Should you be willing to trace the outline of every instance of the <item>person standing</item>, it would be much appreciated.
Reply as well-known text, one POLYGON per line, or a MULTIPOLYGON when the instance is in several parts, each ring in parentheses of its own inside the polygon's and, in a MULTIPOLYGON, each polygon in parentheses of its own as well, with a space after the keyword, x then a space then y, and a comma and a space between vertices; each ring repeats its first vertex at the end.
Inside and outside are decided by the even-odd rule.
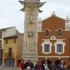
POLYGON ((24 70, 24 60, 22 58, 21 61, 19 64, 19 68, 22 70, 24 70))
POLYGON ((45 70, 50 70, 49 67, 49 66, 47 59, 43 65, 45 70))
POLYGON ((56 66, 54 62, 54 61, 49 65, 49 69, 52 70, 56 70, 56 66))
POLYGON ((69 70, 70 70, 70 61, 69 64, 67 68, 69 70))
POLYGON ((42 70, 42 65, 39 60, 35 66, 35 70, 42 70))
POLYGON ((24 67, 25 65, 25 69, 35 70, 34 69, 34 64, 30 61, 32 60, 28 60, 25 64, 24 67))
POLYGON ((66 65, 65 64, 63 70, 68 70, 66 65))
POLYGON ((58 70, 64 70, 64 67, 65 63, 63 59, 62 61, 61 59, 60 64, 58 64, 57 69, 58 70))

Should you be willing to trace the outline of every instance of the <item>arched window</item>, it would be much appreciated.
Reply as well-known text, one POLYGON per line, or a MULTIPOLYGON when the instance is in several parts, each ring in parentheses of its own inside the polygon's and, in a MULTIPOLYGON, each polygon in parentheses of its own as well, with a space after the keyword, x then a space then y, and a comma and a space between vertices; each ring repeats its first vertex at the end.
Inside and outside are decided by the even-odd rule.
POLYGON ((58 29, 57 34, 58 36, 62 35, 62 30, 60 29, 58 29))
POLYGON ((45 32, 45 36, 49 36, 49 30, 46 30, 45 32))

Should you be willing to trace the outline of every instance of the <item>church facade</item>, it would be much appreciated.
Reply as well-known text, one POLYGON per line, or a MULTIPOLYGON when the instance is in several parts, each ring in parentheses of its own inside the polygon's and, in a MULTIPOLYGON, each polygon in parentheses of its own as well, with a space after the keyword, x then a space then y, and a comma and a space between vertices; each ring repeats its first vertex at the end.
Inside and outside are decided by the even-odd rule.
POLYGON ((60 59, 65 61, 65 62, 67 65, 70 61, 70 19, 69 21, 68 17, 65 19, 63 19, 53 14, 54 15, 52 15, 48 18, 42 21, 41 23, 42 27, 41 25, 42 30, 38 33, 38 56, 39 60, 43 61, 41 60, 45 59, 48 59, 52 61, 55 61, 60 59))

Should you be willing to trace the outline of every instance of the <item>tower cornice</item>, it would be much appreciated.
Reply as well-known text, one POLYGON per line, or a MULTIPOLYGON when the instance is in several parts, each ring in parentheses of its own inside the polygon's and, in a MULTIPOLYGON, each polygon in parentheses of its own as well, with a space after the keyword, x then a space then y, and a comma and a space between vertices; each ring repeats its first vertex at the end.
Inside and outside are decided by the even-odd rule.
POLYGON ((43 6, 46 2, 31 2, 19 1, 22 5, 27 6, 35 6, 39 7, 43 6))
MULTIPOLYGON (((24 12, 25 11, 25 7, 38 7, 38 8, 44 5, 46 2, 31 2, 19 1, 22 5, 23 5, 25 6, 21 9, 19 10, 24 12)), ((43 12, 43 11, 39 9, 39 13, 43 12)))

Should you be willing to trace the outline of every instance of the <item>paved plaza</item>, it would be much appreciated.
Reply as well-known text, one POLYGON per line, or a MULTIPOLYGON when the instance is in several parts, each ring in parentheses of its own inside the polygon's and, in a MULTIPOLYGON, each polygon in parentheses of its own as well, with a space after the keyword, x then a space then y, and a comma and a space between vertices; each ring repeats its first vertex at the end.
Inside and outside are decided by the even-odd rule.
POLYGON ((4 67, 0 66, 0 70, 20 70, 16 67, 4 67))

